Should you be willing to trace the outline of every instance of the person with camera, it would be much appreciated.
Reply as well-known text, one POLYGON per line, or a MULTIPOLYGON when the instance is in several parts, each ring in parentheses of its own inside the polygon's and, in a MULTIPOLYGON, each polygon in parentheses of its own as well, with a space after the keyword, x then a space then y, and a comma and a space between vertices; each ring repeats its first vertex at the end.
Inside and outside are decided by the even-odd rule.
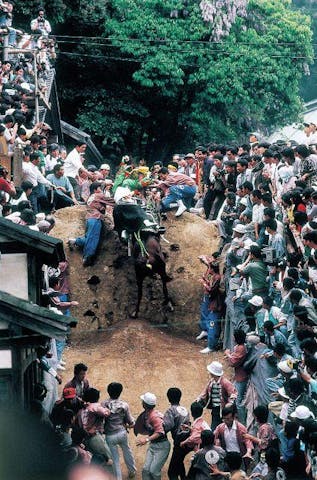
POLYGON ((261 248, 255 245, 250 245, 250 253, 246 261, 242 265, 239 270, 241 275, 250 279, 252 287, 252 295, 256 295, 263 296, 267 295, 268 291, 268 286, 267 282, 268 270, 266 264, 263 262, 261 248))
POLYGON ((16 39, 17 33, 22 33, 12 27, 12 22, 13 14, 12 16, 13 7, 13 3, 1 0, 0 3, 0 27, 3 28, 3 27, 7 28, 9 34, 9 38, 8 42, 10 46, 16 46, 16 39))
POLYGON ((51 26, 48 20, 45 19, 45 11, 43 7, 38 8, 38 16, 37 18, 32 20, 31 23, 31 29, 33 33, 40 35, 46 36, 50 35, 51 31, 52 31, 51 26))
POLYGON ((219 154, 215 154, 213 158, 214 164, 211 168, 209 177, 210 185, 206 193, 204 200, 204 206, 206 218, 212 220, 216 219, 219 211, 224 201, 225 197, 225 175, 226 173, 223 166, 223 155, 219 154))

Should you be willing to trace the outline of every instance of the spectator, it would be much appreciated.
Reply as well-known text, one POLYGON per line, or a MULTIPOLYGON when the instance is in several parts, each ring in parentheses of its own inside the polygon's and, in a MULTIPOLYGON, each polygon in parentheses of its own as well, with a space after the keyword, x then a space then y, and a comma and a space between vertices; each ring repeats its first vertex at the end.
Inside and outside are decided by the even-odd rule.
POLYGON ((36 34, 46 36, 50 35, 51 31, 52 31, 51 26, 48 20, 46 20, 45 15, 45 11, 43 7, 38 8, 38 14, 37 18, 33 19, 31 22, 31 30, 36 34))
POLYGON ((72 380, 67 383, 66 383, 64 388, 69 387, 75 388, 76 390, 76 395, 81 399, 82 399, 85 392, 89 387, 89 382, 86 376, 88 369, 86 365, 82 363, 79 363, 74 366, 74 376, 72 380))

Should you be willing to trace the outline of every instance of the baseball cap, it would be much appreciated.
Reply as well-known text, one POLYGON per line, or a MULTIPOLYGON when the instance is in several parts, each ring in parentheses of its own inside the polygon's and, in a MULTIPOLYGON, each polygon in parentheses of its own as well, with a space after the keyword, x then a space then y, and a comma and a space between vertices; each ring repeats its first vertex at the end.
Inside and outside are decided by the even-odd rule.
POLYGON ((292 361, 286 360, 282 361, 277 364, 278 369, 279 369, 284 373, 291 373, 293 370, 293 366, 292 361))
POLYGON ((295 411, 292 413, 290 415, 291 418, 296 418, 300 420, 305 420, 309 418, 315 418, 313 413, 309 410, 309 408, 303 405, 299 405, 301 406, 296 407, 295 411))
POLYGON ((245 225, 239 224, 238 224, 233 228, 233 232, 234 231, 240 234, 245 234, 246 232, 246 230, 245 225))
POLYGON ((252 305, 258 307, 263 305, 263 301, 262 297, 261 297, 257 295, 254 296, 250 299, 247 301, 252 305))
POLYGON ((72 399, 76 397, 76 389, 72 387, 65 387, 63 390, 63 395, 64 399, 72 399))
POLYGON ((102 164, 99 169, 102 170, 110 170, 110 168, 109 164, 105 164, 107 163, 103 164, 102 164))
POLYGON ((157 402, 157 398, 156 397, 153 393, 147 392, 146 393, 140 396, 141 400, 146 404, 150 406, 155 406, 157 402))
POLYGON ((192 153, 188 153, 184 156, 185 160, 186 158, 190 158, 195 159, 195 155, 192 153))
POLYGON ((287 399, 289 399, 289 397, 286 392, 284 387, 280 387, 278 390, 279 395, 284 398, 287 399))

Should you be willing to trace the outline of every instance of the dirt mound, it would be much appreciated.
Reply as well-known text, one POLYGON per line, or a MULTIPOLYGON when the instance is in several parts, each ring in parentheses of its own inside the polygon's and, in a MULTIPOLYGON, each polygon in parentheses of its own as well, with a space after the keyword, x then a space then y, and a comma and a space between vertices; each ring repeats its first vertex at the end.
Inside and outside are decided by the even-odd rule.
MULTIPOLYGON (((145 280, 144 297, 140 312, 141 321, 129 319, 129 311, 133 310, 136 299, 136 289, 133 262, 127 258, 126 247, 122 246, 115 232, 110 232, 105 236, 97 262, 93 267, 83 268, 81 252, 70 252, 65 244, 65 250, 70 262, 71 269, 72 297, 80 302, 79 307, 72 310, 73 315, 79 319, 78 328, 72 331, 70 347, 66 348, 64 357, 67 362, 66 370, 63 374, 63 384, 72 377, 74 363, 82 362, 87 364, 90 384, 101 391, 101 400, 107 397, 105 386, 112 381, 120 381, 124 386, 123 398, 129 402, 133 416, 137 416, 141 411, 140 395, 146 391, 153 391, 158 396, 158 409, 164 412, 168 406, 166 392, 169 387, 176 386, 183 390, 182 404, 188 407, 201 391, 208 378, 206 365, 213 360, 223 361, 222 352, 215 352, 206 356, 199 353, 205 342, 191 342, 198 330, 199 304, 202 289, 198 279, 204 269, 197 257, 202 254, 216 250, 217 239, 214 227, 198 217, 186 213, 177 220, 172 213, 165 222, 169 244, 162 241, 163 250, 168 254, 167 270, 175 279, 167 285, 174 304, 174 312, 164 312, 162 305, 162 289, 160 280, 145 280), (83 316, 88 310, 100 318, 103 329, 98 331, 96 323, 91 324, 92 316, 83 316), (87 284, 87 280, 93 275, 99 276, 100 282, 97 286, 87 284), (163 331, 162 326, 166 314, 168 319, 163 331), (179 250, 170 249, 171 245, 179 245, 179 250)), ((57 212, 54 234, 66 243, 68 238, 83 234, 85 226, 85 207, 72 207, 57 212)), ((136 460, 138 472, 136 479, 140 478, 146 447, 136 447, 135 438, 131 431, 130 441, 136 460)), ((167 478, 168 461, 163 468, 163 479, 167 478)), ((210 412, 205 410, 205 420, 210 421, 210 412)), ((188 467, 191 454, 185 459, 188 467)), ((124 477, 126 478, 126 468, 122 465, 124 477)))
MULTIPOLYGON (((82 255, 79 251, 70 252, 66 244, 68 238, 75 237, 83 234, 85 229, 85 207, 78 206, 59 210, 56 214, 56 225, 53 231, 55 237, 61 238, 65 244, 65 251, 70 263, 70 269, 72 292, 72 298, 79 301, 80 305, 72 310, 73 315, 79 320, 78 330, 97 329, 96 316, 103 328, 109 328, 128 318, 135 304, 137 292, 133 263, 132 259, 127 257, 127 249, 119 240, 116 232, 106 232, 100 250, 96 264, 92 267, 82 268, 82 255), (98 276, 101 282, 97 285, 88 285, 87 280, 93 275, 98 276)), ((156 325, 168 322, 168 326, 176 333, 187 333, 191 335, 198 331, 197 322, 199 318, 199 305, 202 289, 198 281, 203 269, 197 257, 202 254, 209 254, 217 248, 216 228, 201 218, 188 213, 179 218, 175 218, 171 212, 165 224, 166 228, 165 238, 171 243, 162 242, 163 250, 168 254, 167 269, 168 273, 172 275, 174 279, 168 286, 170 296, 174 305, 174 312, 167 312, 162 305, 163 300, 161 283, 160 279, 146 279, 144 283, 144 294, 141 306, 139 317, 156 325), (173 245, 178 245, 180 249, 174 249, 173 245)))

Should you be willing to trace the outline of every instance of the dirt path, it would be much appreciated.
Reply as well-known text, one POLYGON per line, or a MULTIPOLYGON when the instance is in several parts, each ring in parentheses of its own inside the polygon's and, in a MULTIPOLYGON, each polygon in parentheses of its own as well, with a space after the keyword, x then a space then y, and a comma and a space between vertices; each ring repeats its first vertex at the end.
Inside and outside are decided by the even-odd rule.
MULTIPOLYGON (((72 377, 74 363, 83 362, 89 366, 88 377, 91 385, 100 390, 102 399, 106 398, 106 386, 113 381, 121 382, 124 386, 122 398, 129 402, 134 418, 142 411, 140 395, 148 391, 155 393, 158 399, 158 409, 164 412, 168 406, 166 392, 169 387, 178 386, 183 392, 182 402, 188 409, 208 380, 206 365, 214 359, 222 360, 222 352, 204 356, 198 352, 207 343, 194 341, 198 332, 199 306, 201 295, 201 287, 198 280, 205 269, 197 258, 202 254, 209 254, 217 249, 217 236, 214 227, 199 217, 187 213, 177 219, 170 213, 165 225, 167 229, 166 236, 170 243, 161 242, 163 249, 168 255, 167 271, 175 278, 168 286, 175 307, 173 313, 168 315, 168 324, 162 329, 163 320, 161 283, 158 279, 145 281, 143 301, 140 312, 140 320, 129 320, 129 312, 135 303, 136 289, 132 259, 127 259, 126 250, 113 231, 107 234, 102 244, 96 264, 86 269, 82 268, 82 257, 79 251, 71 252, 65 247, 70 264, 70 279, 72 287, 72 298, 79 301, 79 307, 73 308, 72 313, 78 320, 78 327, 71 333, 71 346, 64 351, 68 369, 62 374, 65 382, 72 377), (100 320, 103 330, 97 330, 96 322, 91 323, 92 318, 83 314, 92 309, 100 320), (88 286, 87 281, 91 275, 97 275, 101 283, 96 287, 88 286), (174 243, 180 248, 175 250, 169 247, 174 243)), ((56 213, 57 222, 53 234, 66 242, 68 238, 83 235, 85 224, 85 207, 73 207, 60 210, 56 213)), ((134 434, 130 432, 130 442, 136 457, 138 472, 137 478, 141 478, 141 473, 146 447, 136 447, 134 434)), ((167 463, 162 478, 166 478, 167 463)), ((206 420, 211 420, 207 411, 206 420)))
MULTIPOLYGON (((158 328, 154 327, 141 320, 125 321, 120 327, 108 331, 98 332, 94 330, 85 333, 79 332, 72 335, 72 344, 66 351, 67 371, 62 373, 65 380, 71 378, 73 365, 78 362, 83 362, 89 366, 88 377, 91 385, 100 390, 102 399, 106 398, 106 385, 113 381, 121 382, 124 386, 122 398, 129 402, 133 416, 137 416, 142 411, 140 395, 146 391, 154 392, 158 399, 158 409, 164 412, 168 405, 166 394, 168 388, 174 386, 181 388, 183 395, 182 403, 188 408, 202 389, 208 378, 206 365, 213 360, 222 360, 222 353, 220 352, 205 356, 199 353, 199 349, 203 343, 194 343, 180 338, 176 338, 158 328)), ((141 472, 145 454, 145 447, 136 447, 134 434, 130 431, 130 442, 136 458, 138 473, 137 478, 141 478, 141 472)), ((167 463, 164 468, 163 478, 166 478, 167 463)), ((126 470, 123 465, 123 473, 126 477, 126 470)), ((209 412, 205 418, 209 422, 209 412)))

